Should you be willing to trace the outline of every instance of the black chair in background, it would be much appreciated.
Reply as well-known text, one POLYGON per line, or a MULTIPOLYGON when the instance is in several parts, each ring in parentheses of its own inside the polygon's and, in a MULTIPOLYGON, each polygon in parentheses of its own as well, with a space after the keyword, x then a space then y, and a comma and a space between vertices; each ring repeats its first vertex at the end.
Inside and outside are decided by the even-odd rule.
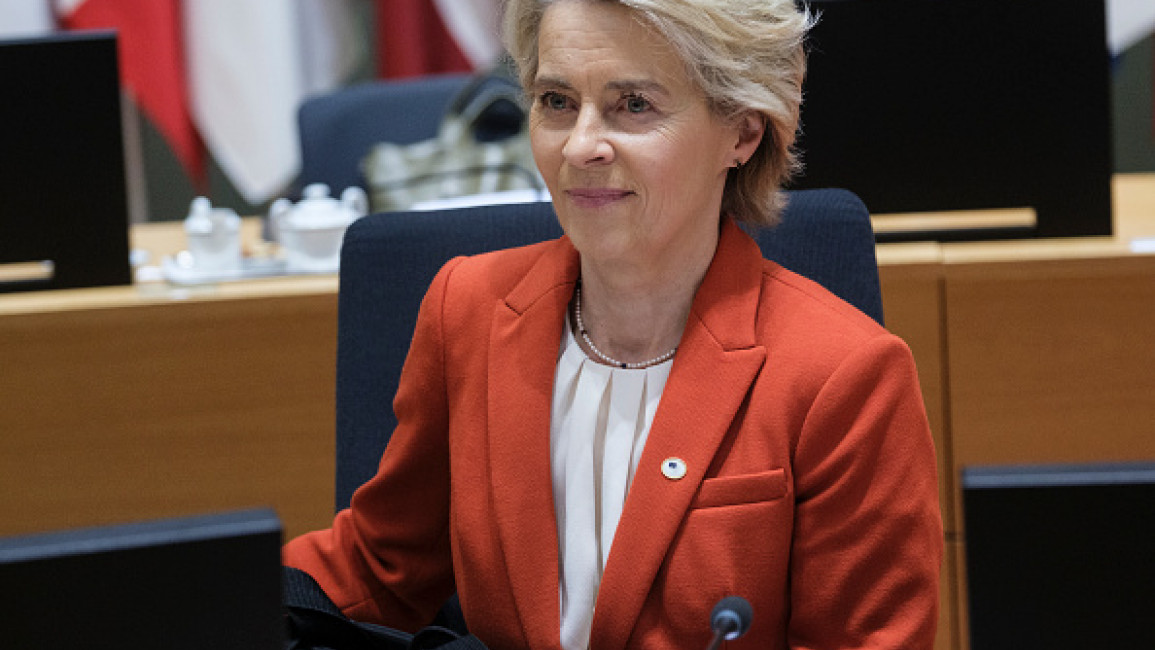
POLYGON ((364 186, 360 165, 362 160, 377 142, 408 144, 435 137, 448 103, 470 82, 470 74, 432 76, 403 80, 366 82, 306 100, 298 110, 298 124, 302 159, 302 170, 298 180, 299 187, 318 182, 328 184, 335 195, 348 186, 364 186))
MULTIPOLYGON (((338 317, 336 509, 346 508, 355 489, 375 474, 381 455, 396 424, 392 402, 413 332, 420 302, 438 269, 452 257, 529 244, 562 235, 550 202, 487 206, 428 212, 409 212, 373 215, 355 222, 347 231, 341 255, 338 317)), ((882 310, 874 238, 867 209, 855 195, 843 190, 793 191, 780 227, 753 232, 765 256, 819 283, 882 323, 882 310)))

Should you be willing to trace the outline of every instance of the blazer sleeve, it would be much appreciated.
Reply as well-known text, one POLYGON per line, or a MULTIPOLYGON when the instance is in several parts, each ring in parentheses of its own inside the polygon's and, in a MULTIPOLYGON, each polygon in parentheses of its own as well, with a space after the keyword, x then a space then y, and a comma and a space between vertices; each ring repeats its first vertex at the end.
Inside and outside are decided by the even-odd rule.
POLYGON ((436 276, 421 305, 410 350, 401 374, 394 406, 398 424, 385 451, 377 475, 354 493, 350 507, 338 513, 330 529, 307 534, 290 541, 283 549, 283 563, 309 573, 346 616, 413 632, 430 622, 438 608, 454 591, 449 532, 450 488, 448 438, 448 407, 445 383, 442 316, 447 280, 459 260, 451 261, 436 276))
POLYGON ((905 343, 887 332, 874 337, 847 356, 822 386, 806 417, 795 450, 796 525, 791 560, 791 607, 788 639, 790 648, 932 649, 937 621, 939 571, 943 549, 942 524, 939 509, 935 454, 913 359, 905 343))

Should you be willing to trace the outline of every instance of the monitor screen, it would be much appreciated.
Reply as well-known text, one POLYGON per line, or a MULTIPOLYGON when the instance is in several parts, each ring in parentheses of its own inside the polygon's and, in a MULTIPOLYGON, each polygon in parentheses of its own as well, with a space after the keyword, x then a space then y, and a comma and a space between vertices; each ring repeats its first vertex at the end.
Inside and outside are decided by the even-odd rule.
POLYGON ((284 639, 280 558, 281 528, 277 517, 269 510, 251 510, 31 535, 0 540, 0 646, 30 650, 93 648, 193 650, 214 649, 281 650, 284 639))
POLYGON ((873 214, 963 210, 1020 209, 1034 210, 1034 225, 880 233, 879 241, 927 238, 939 240, 1111 235, 1111 200, 1110 59, 1107 45, 1104 0, 812 0, 809 4, 820 17, 810 37, 809 67, 804 86, 800 146, 805 169, 796 187, 843 187, 859 194, 873 214))
POLYGON ((4 89, 0 109, 0 259, 0 265, 41 264, 51 272, 23 280, 0 277, 0 292, 8 291, 116 285, 132 283, 129 258, 127 197, 116 38, 111 32, 75 32, 0 42, 0 71, 4 89))
POLYGON ((1155 463, 1123 463, 1115 464, 984 467, 966 468, 962 476, 969 630, 973 650, 1036 648, 1061 649, 1114 648, 1155 648, 1155 463))

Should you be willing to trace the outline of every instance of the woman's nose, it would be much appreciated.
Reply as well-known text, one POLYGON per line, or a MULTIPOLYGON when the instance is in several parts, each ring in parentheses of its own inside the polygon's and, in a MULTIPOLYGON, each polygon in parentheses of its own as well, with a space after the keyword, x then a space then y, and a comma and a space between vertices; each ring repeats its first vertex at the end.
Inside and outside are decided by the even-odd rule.
POLYGON ((586 105, 580 110, 573 127, 566 140, 562 153, 568 163, 579 168, 612 162, 614 155, 613 148, 607 138, 607 130, 603 118, 594 106, 586 105))

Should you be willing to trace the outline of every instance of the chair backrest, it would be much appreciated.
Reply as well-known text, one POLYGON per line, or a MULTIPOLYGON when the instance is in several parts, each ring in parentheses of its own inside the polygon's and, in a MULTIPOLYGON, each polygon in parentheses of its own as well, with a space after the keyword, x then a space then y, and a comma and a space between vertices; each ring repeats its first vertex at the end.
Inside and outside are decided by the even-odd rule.
POLYGON ((316 182, 326 183, 337 193, 349 186, 364 186, 359 164, 377 142, 408 144, 434 137, 450 102, 467 84, 472 77, 466 73, 401 80, 367 82, 350 86, 334 92, 313 97, 303 102, 298 111, 298 124, 302 161, 302 169, 298 182, 301 187, 316 182))
MULTIPOLYGON (((529 244, 562 235, 550 202, 477 207, 430 212, 409 212, 373 215, 357 221, 348 229, 341 255, 338 319, 336 508, 346 507, 354 490, 373 475, 396 422, 391 404, 408 350, 421 299, 437 271, 452 257, 529 244)), ((765 256, 822 284, 881 323, 882 310, 873 234, 867 209, 855 195, 843 190, 793 191, 780 227, 753 232, 765 256)))

